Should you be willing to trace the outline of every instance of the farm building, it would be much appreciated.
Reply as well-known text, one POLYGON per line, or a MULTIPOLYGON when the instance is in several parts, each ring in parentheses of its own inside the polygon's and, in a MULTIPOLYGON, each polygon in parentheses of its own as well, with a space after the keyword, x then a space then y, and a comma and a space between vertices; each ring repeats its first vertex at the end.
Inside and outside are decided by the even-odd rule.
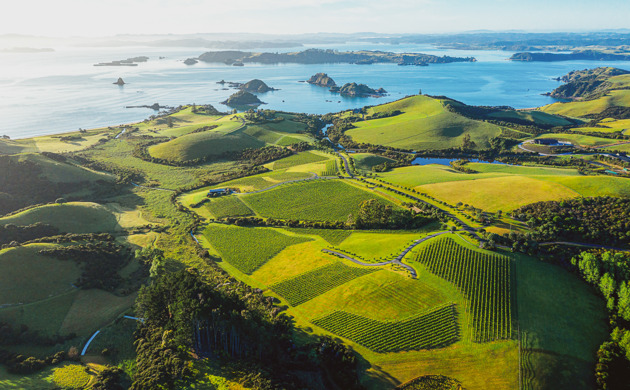
POLYGON ((220 196, 224 195, 228 195, 232 193, 233 192, 231 189, 227 188, 222 188, 218 189, 210 189, 207 195, 207 196, 212 197, 220 196))

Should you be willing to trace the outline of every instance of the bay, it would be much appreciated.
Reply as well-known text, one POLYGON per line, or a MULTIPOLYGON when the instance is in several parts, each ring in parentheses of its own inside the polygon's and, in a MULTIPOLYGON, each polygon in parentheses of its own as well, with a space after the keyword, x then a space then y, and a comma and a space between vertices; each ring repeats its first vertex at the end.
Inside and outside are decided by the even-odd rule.
POLYGON ((126 106, 158 104, 172 106, 194 103, 211 104, 224 112, 230 109, 221 104, 234 90, 223 90, 217 81, 245 82, 257 78, 280 90, 258 95, 266 104, 261 108, 320 114, 388 102, 419 92, 432 95, 444 95, 472 105, 507 105, 517 108, 536 107, 556 101, 540 94, 550 91, 560 84, 553 79, 576 69, 610 66, 630 69, 630 62, 609 61, 525 62, 512 62, 507 60, 513 52, 442 50, 429 45, 386 45, 359 43, 340 45, 311 46, 289 49, 267 49, 263 51, 297 51, 310 47, 343 50, 378 50, 400 52, 420 52, 437 55, 474 56, 479 60, 473 63, 433 64, 427 67, 399 66, 392 64, 357 65, 351 64, 281 64, 275 65, 247 64, 243 67, 201 63, 189 66, 182 63, 186 58, 195 57, 209 50, 202 48, 187 48, 183 49, 140 47, 110 48, 89 48, 61 47, 47 53, 0 53, 0 135, 5 134, 15 139, 140 121, 156 112, 142 107, 127 110, 126 106), (327 89, 299 82, 318 72, 326 72, 339 84, 350 82, 364 83, 374 88, 384 87, 390 95, 380 98, 352 98, 330 93, 327 89), (150 60, 135 67, 93 67, 95 63, 113 61, 141 55, 148 56, 150 60), (121 76, 127 84, 121 87, 112 84, 121 76))

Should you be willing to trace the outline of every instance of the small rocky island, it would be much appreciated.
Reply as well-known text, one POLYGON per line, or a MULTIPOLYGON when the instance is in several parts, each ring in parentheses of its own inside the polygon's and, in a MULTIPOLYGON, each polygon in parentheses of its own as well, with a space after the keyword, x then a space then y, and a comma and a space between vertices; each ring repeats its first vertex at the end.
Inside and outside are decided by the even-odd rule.
POLYGON ((232 95, 226 100, 220 103, 231 107, 248 106, 256 106, 264 103, 258 99, 259 98, 249 92, 241 90, 232 95))
POLYGON ((120 76, 117 81, 113 83, 113 84, 117 85, 122 86, 126 84, 120 76))
POLYGON ((318 73, 314 75, 310 77, 310 79, 306 81, 307 83, 320 86, 329 88, 336 87, 336 82, 325 73, 318 73))
POLYGON ((198 60, 197 60, 193 58, 189 58, 184 61, 184 64, 189 65, 193 65, 198 63, 198 60))
POLYGON ((254 79, 244 84, 240 85, 240 89, 244 91, 256 93, 263 93, 277 90, 277 89, 270 87, 265 83, 261 80, 258 79, 254 79))
POLYGON ((368 86, 364 84, 359 84, 352 82, 354 83, 347 83, 340 87, 334 87, 330 89, 331 92, 338 93, 345 96, 356 97, 381 97, 387 94, 387 91, 382 88, 377 89, 373 89, 368 86))

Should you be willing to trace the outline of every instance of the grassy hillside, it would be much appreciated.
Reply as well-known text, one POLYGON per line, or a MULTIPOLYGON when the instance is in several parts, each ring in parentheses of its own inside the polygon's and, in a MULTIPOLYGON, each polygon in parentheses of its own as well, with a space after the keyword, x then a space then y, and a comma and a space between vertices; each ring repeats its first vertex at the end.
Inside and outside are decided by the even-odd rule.
POLYGON ((425 96, 415 96, 387 104, 370 109, 370 112, 384 112, 396 110, 401 110, 403 114, 387 118, 355 122, 356 127, 345 132, 355 141, 415 150, 434 149, 443 149, 461 146, 464 135, 469 134, 479 148, 489 148, 489 138, 497 136, 501 133, 501 128, 495 125, 466 118, 446 110, 439 99, 435 99, 425 96))
POLYGON ((360 203, 365 200, 377 199, 385 203, 390 203, 383 198, 338 180, 316 180, 300 183, 285 185, 262 193, 240 196, 244 203, 257 214, 266 217, 318 221, 346 221, 349 214, 357 215, 360 203))
POLYGON ((530 110, 524 111, 518 111, 500 111, 489 114, 490 117, 498 119, 516 119, 530 121, 540 125, 563 126, 572 124, 566 119, 558 116, 543 112, 530 110))
POLYGON ((63 204, 54 204, 35 207, 7 217, 0 218, 0 224, 28 225, 40 222, 54 226, 58 228, 63 232, 70 233, 111 232, 121 229, 115 214, 107 208, 96 203, 84 202, 71 202, 63 204))
POLYGON ((559 102, 541 107, 540 110, 547 113, 563 115, 573 117, 580 117, 591 114, 598 114, 608 108, 617 106, 626 107, 630 107, 630 93, 626 88, 630 86, 630 79, 629 75, 620 75, 611 77, 607 81, 609 85, 606 93, 596 99, 580 101, 566 102, 559 102))

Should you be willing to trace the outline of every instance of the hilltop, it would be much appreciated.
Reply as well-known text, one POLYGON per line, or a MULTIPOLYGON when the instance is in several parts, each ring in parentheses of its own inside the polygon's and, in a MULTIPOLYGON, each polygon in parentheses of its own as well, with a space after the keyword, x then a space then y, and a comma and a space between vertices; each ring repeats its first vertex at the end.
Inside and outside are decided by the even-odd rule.
POLYGON ((573 71, 561 77, 560 80, 565 83, 546 95, 556 98, 571 100, 578 100, 582 99, 587 100, 598 96, 610 89, 612 85, 608 81, 610 77, 627 74, 630 72, 625 70, 609 67, 600 67, 598 68, 573 71))
POLYGON ((220 103, 230 106, 237 106, 256 105, 264 104, 260 99, 251 93, 244 90, 242 90, 233 94, 226 100, 220 103))

